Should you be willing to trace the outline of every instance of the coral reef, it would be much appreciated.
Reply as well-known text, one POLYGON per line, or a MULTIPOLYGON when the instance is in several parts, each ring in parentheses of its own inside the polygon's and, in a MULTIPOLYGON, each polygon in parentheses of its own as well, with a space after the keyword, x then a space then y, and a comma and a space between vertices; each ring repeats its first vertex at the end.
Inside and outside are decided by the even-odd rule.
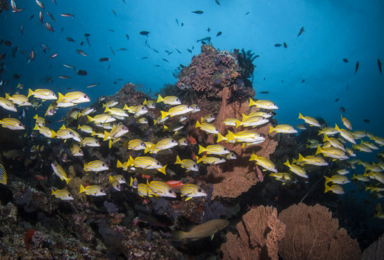
POLYGON ((364 251, 362 255, 362 260, 380 260, 384 259, 384 235, 382 235, 378 240, 374 242, 366 249, 364 251))
POLYGON ((286 234, 279 244, 279 253, 284 260, 297 259, 361 259, 361 252, 357 241, 350 238, 344 229, 339 229, 338 220, 332 218, 332 214, 327 208, 317 204, 311 207, 302 203, 291 206, 280 213, 278 219, 286 225, 286 234))
POLYGON ((230 260, 238 260, 236 259, 248 260, 267 259, 267 256, 273 260, 278 260, 278 243, 284 236, 286 227, 282 222, 277 219, 277 210, 272 207, 259 206, 256 209, 252 209, 242 217, 242 221, 237 224, 237 230, 240 237, 237 236, 229 232, 227 234, 227 242, 221 246, 223 253, 223 259, 230 260))

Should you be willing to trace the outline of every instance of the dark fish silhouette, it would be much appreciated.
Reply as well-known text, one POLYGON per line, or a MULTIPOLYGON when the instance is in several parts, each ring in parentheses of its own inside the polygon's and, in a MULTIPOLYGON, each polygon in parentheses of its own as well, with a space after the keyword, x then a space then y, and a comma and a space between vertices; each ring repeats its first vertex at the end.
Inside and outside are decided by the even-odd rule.
POLYGON ((160 67, 160 65, 153 65, 156 67, 160 67))
POLYGON ((262 91, 258 93, 265 94, 269 94, 269 91, 262 91))
POLYGON ((341 112, 345 113, 345 109, 346 108, 342 107, 340 109, 341 112))
POLYGON ((78 53, 81 55, 86 57, 87 56, 85 52, 81 50, 78 49, 77 52, 78 53))
POLYGON ((212 30, 208 27, 207 31, 210 32, 212 30))
POLYGON ((34 15, 31 15, 29 19, 29 20, 33 19, 34 15))
POLYGON ((115 54, 111 46, 110 49, 113 55, 115 56, 115 54))
POLYGON ((356 73, 359 68, 359 61, 357 61, 355 69, 355 75, 356 73))
POLYGON ((199 14, 203 14, 203 11, 199 10, 195 11, 192 11, 192 13, 199 14))
POLYGON ((88 73, 84 70, 78 70, 75 72, 79 75, 84 76, 88 75, 86 74, 88 73))
POLYGON ((160 53, 155 49, 151 49, 157 53, 160 53))
POLYGON ((335 102, 338 102, 339 100, 340 99, 336 99, 335 102))
POLYGON ((366 123, 370 123, 370 121, 371 120, 367 119, 362 120, 366 123))
POLYGON ((145 59, 149 58, 147 57, 143 57, 142 60, 145 59))
POLYGON ((281 44, 276 44, 273 46, 277 47, 281 47, 283 45, 281 44))
POLYGON ((221 34, 222 36, 222 32, 221 31, 217 33, 216 37, 220 36, 221 34))
POLYGON ((126 51, 128 49, 124 48, 120 48, 116 51, 126 51))
POLYGON ((177 20, 176 18, 176 22, 179 27, 179 25, 178 18, 177 20))
POLYGON ((265 76, 264 79, 265 80, 266 80, 265 76))
POLYGON ((169 61, 163 58, 162 60, 168 63, 169 63, 169 61))
POLYGON ((301 83, 304 83, 305 81, 305 79, 303 79, 301 83))
POLYGON ((207 37, 203 38, 199 40, 197 40, 197 42, 202 41, 206 41, 210 42, 211 38, 212 37, 207 37))
POLYGON ((15 79, 20 79, 21 75, 17 74, 14 74, 13 77, 15 79))
POLYGON ((380 60, 381 59, 376 60, 378 61, 378 65, 381 76, 382 74, 382 64, 380 60))
POLYGON ((149 36, 147 35, 151 32, 146 31, 142 31, 141 30, 140 35, 149 36))
POLYGON ((112 29, 108 29, 109 31, 114 32, 116 32, 112 29))
POLYGON ((126 37, 129 41, 129 36, 130 35, 126 34, 126 37))
POLYGON ((84 42, 82 40, 80 44, 82 46, 84 42))
POLYGON ((283 83, 284 83, 283 79, 282 82, 283 83))
POLYGON ((244 15, 247 15, 251 12, 248 12, 244 15))
POLYGON ((85 37, 89 37, 91 35, 87 33, 84 34, 85 37))
POLYGON ((284 42, 284 47, 287 48, 288 46, 286 42, 284 42))
POLYGON ((344 58, 343 61, 346 63, 348 63, 348 59, 344 58))
POLYGON ((103 62, 110 61, 110 59, 105 57, 104 58, 100 58, 99 61, 99 62, 103 62))
POLYGON ((76 42, 70 37, 66 37, 66 40, 70 42, 76 42))
POLYGON ((10 41, 6 40, 5 42, 4 40, 4 45, 8 46, 12 46, 12 43, 10 41))
POLYGON ((176 50, 180 55, 181 53, 177 48, 176 50))
POLYGON ((116 16, 117 16, 115 11, 112 9, 111 8, 112 13, 116 16))
POLYGON ((90 43, 89 38, 87 36, 86 40, 89 46, 91 46, 90 43))
POLYGON ((304 28, 303 26, 300 30, 300 31, 297 36, 299 36, 304 32, 304 28))
POLYGON ((219 5, 220 5, 219 1, 217 0, 214 1, 219 5))
POLYGON ((185 23, 181 23, 182 28, 184 24, 185 23))
POLYGON ((188 52, 192 53, 192 50, 188 49, 187 48, 188 52))

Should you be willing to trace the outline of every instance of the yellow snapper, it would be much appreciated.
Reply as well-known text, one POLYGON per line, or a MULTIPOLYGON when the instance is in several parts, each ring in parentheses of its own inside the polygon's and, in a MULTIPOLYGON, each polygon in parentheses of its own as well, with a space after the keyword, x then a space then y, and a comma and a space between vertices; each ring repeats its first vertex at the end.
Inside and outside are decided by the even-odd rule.
POLYGON ((352 178, 350 179, 355 180, 356 180, 364 182, 370 182, 370 178, 367 176, 362 175, 364 174, 357 174, 359 175, 352 174, 352 178))
POLYGON ((116 180, 112 180, 111 182, 110 180, 111 185, 115 190, 120 191, 121 191, 121 187, 120 183, 116 180))
POLYGON ((116 106, 119 102, 115 100, 111 100, 102 105, 103 109, 105 107, 112 107, 116 106))
POLYGON ((243 120, 243 121, 236 120, 236 128, 242 126, 248 127, 249 126, 255 127, 258 126, 268 123, 270 121, 266 118, 256 116, 254 117, 248 117, 246 116, 243 120))
POLYGON ((2 107, 7 110, 9 111, 16 112, 17 112, 17 110, 13 102, 5 98, 1 97, 0 98, 0 107, 2 107))
POLYGON ((123 144, 123 148, 128 148, 130 150, 137 150, 135 151, 141 150, 145 150, 146 146, 146 145, 142 140, 138 139, 133 139, 128 142, 124 141, 123 144))
POLYGON ((167 116, 173 117, 173 116, 185 114, 192 111, 194 109, 191 106, 187 105, 177 105, 177 106, 170 108, 168 112, 161 111, 161 119, 163 119, 167 116))
POLYGON ((91 147, 99 147, 100 145, 99 141, 96 139, 92 137, 86 137, 83 139, 81 139, 80 145, 84 147, 86 146, 91 147))
POLYGON ((147 118, 143 117, 141 119, 140 117, 137 121, 137 123, 143 125, 144 124, 148 124, 148 122, 147 118))
POLYGON ((303 130, 307 130, 307 129, 304 124, 299 124, 295 127, 298 129, 303 130))
POLYGON ((109 176, 109 182, 112 183, 112 181, 116 180, 121 184, 125 184, 126 182, 125 178, 121 175, 116 175, 114 176, 109 176))
POLYGON ((195 113, 200 111, 200 107, 196 104, 192 104, 191 106, 192 110, 191 113, 195 113))
POLYGON ((217 144, 213 145, 210 145, 205 148, 200 145, 199 146, 199 150, 198 154, 200 154, 204 152, 207 152, 207 154, 214 154, 221 155, 230 153, 230 151, 225 147, 221 145, 217 144))
POLYGON ((74 132, 70 129, 59 129, 53 136, 52 134, 52 138, 63 139, 71 139, 75 137, 75 136, 74 132))
POLYGON ((340 129, 336 123, 335 129, 338 131, 339 131, 340 135, 345 139, 350 142, 354 144, 356 144, 356 142, 352 134, 348 131, 344 129, 340 129))
MULTIPOLYGON (((268 112, 257 111, 253 112, 252 112, 246 116, 251 117, 258 116, 268 118, 272 117, 272 113, 268 112)), ((243 118, 244 120, 244 114, 242 114, 243 118)))
POLYGON ((198 186, 194 184, 186 184, 182 186, 180 190, 181 192, 181 196, 186 197, 185 201, 187 201, 192 198, 197 197, 204 197, 207 195, 205 191, 201 188, 198 186))
POLYGON ((136 107, 135 113, 134 117, 137 118, 147 113, 148 113, 148 111, 147 107, 143 106, 144 105, 140 105, 136 107))
POLYGON ((83 109, 80 116, 85 116, 94 112, 95 112, 95 108, 91 107, 87 107, 89 108, 85 108, 84 111, 83 109))
POLYGON ((1 123, 2 127, 7 128, 11 130, 24 130, 25 128, 25 127, 18 119, 12 118, 5 118, 1 120, 0 121, 0 125, 1 123))
POLYGON ((183 168, 187 169, 187 173, 189 171, 199 171, 198 165, 192 160, 190 159, 185 159, 181 160, 179 156, 177 155, 175 164, 180 164, 182 168, 183 168))
POLYGON ((169 185, 164 182, 158 181, 152 181, 146 186, 156 195, 154 196, 165 197, 176 198, 176 194, 175 192, 169 185))
POLYGON ((228 141, 234 140, 234 139, 239 142, 244 142, 253 143, 257 142, 261 143, 261 142, 265 141, 265 137, 259 133, 251 130, 247 130, 245 131, 241 131, 235 134, 230 131, 228 131, 227 138, 228 141))
POLYGON ((346 118, 343 118, 341 113, 341 119, 345 127, 351 131, 352 131, 352 125, 350 121, 346 118))
POLYGON ((61 180, 65 180, 68 186, 69 181, 73 178, 67 178, 67 175, 61 166, 55 162, 51 164, 52 170, 53 168, 54 174, 56 174, 61 180))
POLYGON ((366 142, 368 141, 364 142, 365 141, 361 140, 361 144, 364 145, 368 146, 370 149, 375 150, 379 150, 379 146, 378 148, 374 143, 366 142))
POLYGON ((104 133, 101 133, 93 131, 91 135, 92 137, 95 136, 99 138, 104 139, 104 133))
POLYGON ((297 162, 305 162, 307 164, 318 166, 327 166, 328 164, 322 157, 318 156, 307 156, 305 159, 299 152, 299 160, 298 158, 297 162))
POLYGON ((184 125, 179 123, 180 122, 176 122, 174 123, 170 126, 168 128, 165 124, 163 127, 163 132, 165 131, 176 132, 180 130, 184 127, 184 125))
POLYGON ((331 191, 336 194, 340 194, 338 195, 344 194, 344 192, 343 188, 339 185, 335 184, 331 186, 328 186, 326 183, 325 185, 325 189, 324 193, 329 192, 327 191, 331 191))
POLYGON ((312 126, 319 127, 321 127, 320 123, 314 118, 309 116, 305 116, 305 118, 300 112, 299 115, 299 119, 302 119, 307 123, 312 126))
POLYGON ((365 132, 366 131, 362 131, 358 130, 352 133, 352 135, 353 135, 355 139, 361 139, 367 136, 365 132))
POLYGON ((325 184, 328 184, 330 182, 338 184, 343 184, 350 183, 350 181, 346 176, 342 175, 334 175, 331 177, 324 176, 326 180, 325 179, 325 184))
POLYGON ((224 125, 231 126, 236 126, 236 118, 227 118, 223 123, 224 125))
POLYGON ((197 164, 201 162, 205 163, 206 164, 217 164, 224 163, 226 160, 224 158, 220 158, 212 156, 204 156, 200 158, 197 156, 196 155, 197 164))
POLYGON ((127 127, 121 124, 117 125, 114 125, 111 131, 111 132, 107 133, 109 132, 104 131, 104 137, 103 141, 110 139, 112 139, 120 137, 127 133, 129 131, 127 127))
POLYGON ((274 131, 278 133, 286 133, 288 134, 297 133, 297 130, 293 127, 289 125, 285 124, 280 124, 282 125, 277 125, 275 128, 271 126, 270 127, 269 133, 272 133, 274 131))
POLYGON ((331 158, 343 160, 348 159, 348 157, 342 149, 332 147, 323 149, 322 149, 319 145, 315 154, 316 155, 321 153, 328 157, 332 157, 331 158))
POLYGON ((227 220, 219 219, 214 219, 201 224, 194 227, 188 232, 180 231, 174 231, 173 234, 173 239, 178 241, 186 239, 190 239, 195 240, 207 237, 211 237, 211 241, 213 238, 215 233, 223 229, 229 225, 229 223, 227 220))
MULTIPOLYGON (((178 145, 178 142, 175 140, 171 138, 166 138, 161 140, 158 143, 150 149, 151 153, 155 154, 162 150, 164 150, 169 149, 178 145)), ((147 152, 147 149, 146 150, 147 152)))
POLYGON ((204 131, 208 133, 215 134, 219 133, 219 132, 217 128, 217 127, 210 123, 205 122, 200 124, 199 121, 196 121, 196 126, 194 127, 199 128, 204 131))
POLYGON ((291 174, 284 172, 280 172, 276 173, 272 173, 268 176, 272 177, 276 178, 274 179, 280 181, 284 183, 291 183, 289 184, 297 183, 297 180, 291 176, 291 174))
POLYGON ((370 140, 374 140, 375 142, 381 146, 383 146, 384 144, 384 138, 377 136, 371 135, 370 140))
POLYGON ((98 115, 97 115, 93 118, 88 115, 87 116, 88 121, 87 122, 103 123, 107 123, 112 122, 117 120, 111 115, 105 114, 100 114, 98 115))
POLYGON ((179 147, 180 146, 188 146, 188 142, 186 138, 184 137, 178 140, 179 147))
POLYGON ((185 115, 181 115, 178 121, 181 122, 185 121, 187 118, 187 116, 185 115))
POLYGON ((20 106, 31 106, 32 104, 26 96, 21 94, 15 94, 11 96, 10 96, 7 94, 5 94, 5 98, 20 106))
POLYGON ((162 166, 162 164, 157 160, 151 157, 147 156, 136 157, 134 160, 130 155, 130 157, 127 163, 129 166, 133 165, 140 168, 147 169, 156 169, 164 174, 166 174, 165 167, 166 169, 166 165, 162 166))
POLYGON ((346 149, 347 153, 350 157, 356 157, 356 155, 352 149, 347 147, 346 149))
POLYGON ((147 184, 141 183, 137 185, 138 193, 139 196, 146 197, 153 197, 155 194, 148 188, 147 184))
POLYGON ((360 144, 358 145, 354 145, 351 147, 355 150, 358 150, 364 152, 369 152, 369 153, 373 151, 366 145, 364 144, 360 144))
POLYGON ((338 148, 344 151, 346 151, 346 150, 343 144, 336 139, 332 137, 330 139, 325 133, 324 135, 323 142, 330 142, 330 144, 334 147, 338 148))
POLYGON ((250 107, 255 105, 256 107, 270 110, 274 109, 278 109, 278 106, 274 103, 268 100, 259 100, 255 102, 251 98, 249 102, 249 107, 250 107))
POLYGON ((103 112, 108 113, 114 116, 129 117, 129 116, 123 109, 119 108, 112 108, 106 107, 105 111, 103 112))
POLYGON ((74 136, 73 137, 72 139, 78 142, 81 142, 81 138, 79 134, 75 131, 72 129, 64 127, 66 126, 64 125, 59 129, 62 130, 68 130, 72 132, 74 136))
POLYGON ((124 109, 123 107, 123 110, 127 110, 129 112, 127 113, 135 114, 135 113, 137 106, 132 106, 128 107, 125 103, 124 109))
POLYGON ((201 123, 206 122, 211 123, 209 122, 213 122, 216 118, 214 114, 208 114, 207 116, 203 117, 201 117, 201 123))
POLYGON ((70 149, 73 156, 83 156, 84 154, 80 147, 76 144, 74 144, 70 149))
POLYGON ((150 109, 154 109, 156 108, 155 103, 156 102, 152 100, 148 100, 147 102, 146 98, 143 103, 143 105, 148 106, 146 107, 150 109))
POLYGON ((134 178, 134 180, 131 176, 130 179, 130 181, 129 186, 133 188, 137 188, 138 187, 138 183, 137 178, 134 178))
POLYGON ((5 169, 3 165, 1 163, 0 165, 0 183, 6 185, 7 183, 7 174, 5 169))
POLYGON ((90 185, 84 188, 83 185, 80 185, 80 189, 79 193, 85 192, 87 195, 96 196, 102 196, 106 195, 105 191, 100 186, 96 185, 90 185))
POLYGON ((154 119, 154 125, 159 124, 157 123, 162 123, 169 119, 169 116, 166 117, 162 119, 160 115, 155 121, 154 119))
POLYGON ((34 91, 33 92, 30 88, 27 97, 34 96, 36 98, 38 98, 44 100, 57 100, 57 98, 56 94, 52 91, 48 89, 37 89, 34 91))
POLYGON ((287 162, 283 164, 287 166, 288 166, 291 171, 297 175, 304 178, 308 178, 308 174, 307 176, 305 169, 299 166, 292 164, 289 163, 289 160, 287 160, 287 162))
POLYGON ((83 170, 87 172, 88 171, 99 172, 109 170, 109 169, 108 165, 104 162, 99 160, 95 160, 88 163, 89 164, 84 163, 84 168, 83 170))
POLYGON ((54 102, 52 102, 49 106, 46 111, 45 116, 53 116, 56 112, 55 107, 56 109, 56 103, 54 102))
POLYGON ((237 159, 237 156, 235 152, 231 152, 225 156, 225 159, 232 160, 237 159))
POLYGON ((65 201, 72 200, 73 200, 73 196, 70 194, 68 190, 64 189, 60 189, 54 190, 52 187, 51 191, 51 195, 54 195, 55 197, 65 201))
POLYGON ((156 103, 163 102, 165 103, 163 104, 173 105, 177 105, 181 104, 181 103, 180 99, 175 96, 168 96, 164 98, 163 98, 159 95, 156 103))
POLYGON ((121 140, 121 138, 119 137, 117 138, 112 139, 114 140, 110 139, 109 140, 109 147, 111 150, 111 147, 115 144, 120 142, 121 140))
POLYGON ((90 126, 86 125, 80 126, 82 125, 78 125, 77 129, 78 129, 83 132, 90 134, 93 132, 93 128, 90 126))
POLYGON ((72 112, 71 113, 69 117, 75 120, 77 120, 81 113, 80 111, 76 110, 72 112))
POLYGON ((67 93, 64 97, 61 93, 58 93, 59 97, 58 102, 64 101, 76 104, 88 102, 90 101, 90 98, 85 94, 79 91, 76 91, 67 93))
POLYGON ((326 127, 324 128, 320 130, 319 129, 319 134, 317 135, 325 134, 329 136, 331 136, 335 135, 339 133, 339 131, 332 127, 326 127))
POLYGON ((261 166, 267 170, 272 172, 277 173, 278 172, 275 165, 272 161, 268 159, 257 155, 253 153, 251 156, 250 161, 256 161, 256 165, 257 164, 261 166))

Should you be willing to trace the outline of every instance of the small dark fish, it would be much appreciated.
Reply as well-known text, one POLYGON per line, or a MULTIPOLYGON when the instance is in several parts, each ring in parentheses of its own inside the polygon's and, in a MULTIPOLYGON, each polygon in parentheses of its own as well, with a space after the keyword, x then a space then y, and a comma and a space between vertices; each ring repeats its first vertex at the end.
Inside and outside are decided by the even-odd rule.
POLYGON ((182 28, 184 24, 185 23, 181 23, 182 28))
POLYGON ((117 16, 115 11, 112 9, 111 8, 112 13, 116 16, 117 16))
POLYGON ((162 60, 168 63, 169 63, 169 61, 163 58, 162 60))
POLYGON ((214 1, 219 5, 220 5, 219 1, 217 0, 214 1))
POLYGON ((287 48, 288 46, 286 42, 284 42, 284 47, 287 48))
POLYGON ((284 83, 283 79, 282 82, 283 83, 284 83))
POLYGON ((177 48, 176 50, 180 55, 181 53, 177 48))
POLYGON ((79 75, 84 76, 88 75, 86 74, 88 73, 84 70, 78 70, 75 72, 79 75))
POLYGON ((54 0, 51 1, 56 5, 57 5, 56 1, 54 0))
POLYGON ((83 56, 86 57, 87 56, 85 52, 81 50, 77 49, 77 53, 78 53, 83 56))
POLYGON ((10 41, 6 40, 5 42, 4 40, 4 45, 8 46, 12 46, 12 43, 10 41))
POLYGON ((50 12, 46 11, 46 14, 50 17, 53 22, 55 22, 55 20, 53 16, 50 12))
POLYGON ((344 113, 346 112, 344 111, 346 111, 344 107, 341 107, 339 110, 344 113))
POLYGON ((23 36, 23 32, 24 28, 25 27, 21 26, 21 33, 23 36))
POLYGON ((116 51, 127 51, 127 49, 125 48, 120 48, 116 51))
POLYGON ((262 91, 258 93, 265 94, 269 94, 269 91, 262 91))
POLYGON ((17 74, 14 74, 13 77, 15 79, 20 79, 21 75, 17 74))
POLYGON ((156 67, 160 67, 160 65, 153 65, 156 67))
POLYGON ((64 30, 64 29, 62 26, 61 31, 62 34, 64 30))
POLYGON ((207 31, 210 32, 212 30, 208 27, 207 31))
POLYGON ((188 49, 187 48, 188 52, 192 53, 192 50, 188 49))
POLYGON ((29 20, 33 19, 34 15, 31 15, 29 19, 29 20))
POLYGON ((305 79, 303 79, 301 83, 304 83, 305 81, 305 79))
POLYGON ((359 70, 359 61, 357 61, 355 69, 355 73, 356 75, 358 68, 359 70))
POLYGON ((179 25, 178 18, 177 20, 176 18, 176 22, 179 27, 179 25))
POLYGON ((63 17, 72 17, 73 19, 74 15, 67 13, 61 13, 60 15, 63 17))
POLYGON ((125 3, 123 4, 126 4, 125 0, 121 0, 125 3))
POLYGON ((113 82, 113 84, 117 84, 117 82, 113 82))
POLYGON ((58 77, 61 79, 70 79, 70 77, 69 76, 61 75, 58 77))
POLYGON ((91 88, 99 85, 99 83, 93 83, 95 84, 91 84, 87 86, 87 88, 91 88))
POLYGON ((160 53, 155 49, 151 49, 157 53, 160 53))
POLYGON ((48 59, 54 58, 58 56, 58 54, 56 53, 54 54, 52 54, 48 59))
POLYGON ((117 81, 122 81, 124 79, 121 78, 119 79, 115 80, 117 81))
POLYGON ((199 10, 195 11, 192 11, 192 13, 199 14, 203 14, 203 11, 199 10))
POLYGON ((142 60, 149 58, 147 57, 143 57, 142 60))
POLYGON ((110 61, 110 59, 105 57, 104 58, 100 58, 99 61, 99 62, 103 62, 110 61))
POLYGON ((273 46, 277 47, 281 47, 283 45, 281 44, 276 44, 273 46))
POLYGON ((221 33, 223 32, 219 31, 216 36, 217 37, 221 35, 223 34, 221 33))
POLYGON ((89 46, 91 46, 90 43, 89 38, 87 36, 86 40, 89 46))
POLYGON ((115 56, 115 54, 111 46, 110 49, 113 55, 115 56))
POLYGON ((380 60, 381 59, 376 60, 378 61, 378 65, 381 76, 382 76, 382 64, 380 60))
POLYGON ((247 15, 251 12, 248 12, 244 15, 247 15))
POLYGON ((45 28, 53 33, 54 31, 52 26, 49 22, 45 22, 45 28))
POLYGON ((127 40, 129 40, 129 35, 127 33, 126 36, 127 40))
POLYGON ((300 31, 297 36, 299 36, 304 32, 304 28, 303 26, 300 30, 300 31))
POLYGON ((362 120, 366 123, 370 123, 370 121, 371 120, 367 119, 362 120))
POLYGON ((85 37, 89 37, 91 35, 89 33, 85 33, 84 35, 85 37))
POLYGON ((1 39, 0 42, 0 46, 4 41, 4 39, 1 39))
POLYGON ((350 89, 349 88, 349 84, 347 84, 347 86, 346 90, 350 89))
POLYGON ((264 78, 264 82, 266 80, 265 76, 264 78))
POLYGON ((167 50, 164 51, 169 54, 170 52, 167 50))
POLYGON ((42 25, 43 23, 43 13, 41 10, 39 13, 39 20, 42 25))
POLYGON ((338 97, 335 101, 336 102, 338 102, 339 101, 338 97))
POLYGON ((76 42, 70 37, 66 37, 66 40, 70 42, 76 42))
POLYGON ((168 52, 168 56, 172 54, 174 52, 170 52, 169 54, 168 52))
POLYGON ((151 32, 146 31, 142 31, 141 30, 140 35, 143 35, 148 37, 148 34, 151 32))
POLYGON ((348 59, 344 58, 343 61, 346 63, 348 63, 348 59))
POLYGON ((111 65, 111 63, 108 67, 108 71, 110 69, 111 65))
POLYGON ((80 44, 82 46, 84 42, 82 40, 80 44))
POLYGON ((108 29, 109 31, 114 32, 116 32, 112 29, 108 29))

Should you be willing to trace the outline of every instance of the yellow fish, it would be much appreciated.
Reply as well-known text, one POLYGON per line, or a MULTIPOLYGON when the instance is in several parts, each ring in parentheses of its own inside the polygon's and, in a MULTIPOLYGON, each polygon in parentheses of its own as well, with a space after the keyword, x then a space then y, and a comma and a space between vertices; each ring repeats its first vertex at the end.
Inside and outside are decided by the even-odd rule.
POLYGON ((181 103, 180 99, 174 96, 168 96, 164 98, 163 98, 159 95, 156 103, 163 102, 165 103, 163 104, 173 105, 177 105, 181 104, 181 103))
POLYGON ((331 191, 336 194, 340 194, 338 195, 344 194, 344 192, 343 188, 339 185, 335 184, 331 186, 328 186, 326 183, 325 185, 325 189, 324 193, 329 192, 327 191, 331 191))
POLYGON ((124 141, 123 144, 123 148, 128 148, 130 150, 145 150, 146 146, 146 145, 142 140, 138 139, 133 139, 128 142, 124 141))
POLYGON ((131 156, 129 159, 127 163, 128 166, 133 165, 136 167, 142 168, 145 169, 156 169, 164 174, 166 174, 165 167, 166 169, 166 165, 162 166, 162 164, 157 160, 151 157, 146 156, 142 156, 140 157, 136 157, 134 160, 131 156))
POLYGON ((278 172, 275 165, 272 161, 268 159, 257 155, 253 153, 251 156, 250 161, 256 161, 256 165, 257 164, 261 166, 267 170, 272 172, 277 173, 278 172))
POLYGON ((111 131, 111 132, 107 133, 109 132, 104 131, 104 137, 103 141, 110 139, 112 139, 120 137, 124 135, 129 131, 127 127, 123 125, 119 124, 120 125, 114 125, 111 131))
POLYGON ((308 174, 307 176, 305 169, 299 166, 292 164, 289 163, 289 160, 287 160, 287 162, 283 164, 287 166, 288 166, 291 171, 297 175, 304 178, 308 178, 308 174))
POLYGON ((275 128, 271 126, 270 127, 269 133, 272 133, 274 131, 278 133, 286 133, 288 134, 297 133, 297 130, 293 127, 289 125, 285 124, 280 124, 282 125, 277 125, 275 128))
POLYGON ((90 101, 90 98, 85 94, 79 91, 76 91, 65 94, 65 96, 64 96, 60 93, 57 94, 59 95, 58 102, 62 102, 63 101, 72 103, 76 104, 88 102, 90 101))
POLYGON ((5 97, 5 98, 20 106, 31 106, 32 104, 29 100, 25 95, 17 94, 13 94, 15 95, 9 96, 6 92, 5 97))
POLYGON ((227 160, 226 159, 222 158, 220 158, 212 156, 204 156, 200 158, 197 156, 196 155, 197 164, 201 162, 205 163, 206 164, 218 164, 223 163, 227 160))
POLYGON ((2 107, 7 110, 9 111, 16 112, 17 112, 17 110, 13 102, 5 98, 1 97, 0 98, 0 107, 2 107))
POLYGON ((176 194, 175 192, 167 183, 159 181, 152 181, 146 186, 156 195, 154 196, 165 197, 176 198, 176 194))
POLYGON ((57 98, 56 94, 52 91, 48 89, 37 89, 34 91, 33 92, 30 88, 28 94, 27 98, 28 97, 33 96, 36 98, 38 98, 44 100, 57 100, 57 98))
POLYGON ((200 124, 199 121, 196 121, 196 126, 194 127, 199 128, 204 131, 208 133, 215 134, 219 133, 219 132, 217 128, 217 127, 210 123, 205 122, 200 124))
POLYGON ((92 137, 87 137, 83 139, 81 139, 80 145, 84 147, 86 146, 91 147, 99 147, 100 145, 99 141, 96 139, 92 137))
POLYGON ((116 106, 119 102, 118 102, 115 100, 111 100, 102 105, 103 109, 105 107, 112 107, 116 106))
POLYGON ((55 197, 65 201, 72 200, 73 200, 73 196, 70 194, 68 190, 64 189, 60 189, 54 190, 52 187, 51 194, 52 195, 56 196, 55 197))
POLYGON ((67 175, 63 169, 60 165, 56 163, 52 163, 51 166, 54 172, 54 174, 56 174, 61 180, 65 180, 68 186, 69 181, 73 178, 67 178, 67 175))
POLYGON ((99 160, 96 160, 92 161, 87 164, 84 163, 84 171, 88 171, 99 172, 109 170, 109 169, 108 165, 104 162, 99 160))
POLYGON ((268 123, 270 121, 266 118, 256 116, 254 117, 248 117, 246 116, 243 121, 236 120, 236 128, 242 126, 248 127, 249 126, 255 127, 258 126, 268 123))
POLYGON ((111 115, 105 114, 100 114, 98 115, 97 115, 93 118, 88 115, 87 116, 88 121, 87 122, 103 123, 107 123, 112 122, 117 120, 111 115))
POLYGON ((70 149, 73 156, 83 156, 84 154, 80 147, 76 144, 74 144, 70 149))
POLYGON ((80 126, 82 125, 78 125, 77 129, 78 129, 83 132, 90 134, 92 134, 93 130, 94 129, 90 126, 86 125, 80 126))
POLYGON ((337 175, 339 174, 335 175, 334 175, 331 177, 324 176, 326 180, 325 183, 326 184, 328 184, 330 182, 338 184, 343 184, 350 183, 350 181, 347 177, 343 175, 337 175))
POLYGON ((230 151, 225 147, 221 145, 217 144, 215 145, 210 145, 205 148, 200 145, 199 146, 199 150, 198 154, 200 154, 204 152, 207 152, 207 154, 214 154, 221 155, 230 153, 230 151))
POLYGON ((139 117, 147 113, 148 113, 148 111, 147 107, 143 106, 144 105, 140 105, 136 107, 135 113, 134 117, 135 115, 135 118, 139 117))
POLYGON ((331 158, 343 160, 348 159, 348 157, 342 149, 332 147, 323 149, 322 149, 319 145, 315 154, 316 155, 321 153, 328 157, 332 157, 331 158))
POLYGON ((278 109, 278 106, 274 103, 268 100, 259 100, 255 102, 251 98, 249 102, 249 107, 250 107, 255 105, 256 107, 270 110, 274 109, 278 109))
POLYGON ((7 128, 11 130, 24 130, 25 128, 25 127, 18 119, 12 118, 5 118, 1 120, 0 121, 0 125, 2 125, 2 127, 7 128))
POLYGON ((161 119, 163 119, 167 116, 173 117, 173 116, 185 114, 194 110, 191 106, 187 105, 178 105, 174 107, 173 107, 167 112, 161 111, 161 119))
POLYGON ((180 164, 182 168, 183 168, 187 169, 187 173, 189 171, 199 171, 198 165, 192 160, 190 159, 185 159, 181 160, 179 156, 177 155, 175 164, 180 164))
POLYGON ((96 185, 90 185, 84 188, 83 185, 80 185, 80 189, 79 193, 85 192, 87 195, 96 196, 102 196, 106 195, 105 191, 100 186, 96 185))
POLYGON ((305 118, 300 112, 299 115, 299 119, 302 119, 307 123, 312 126, 319 127, 321 127, 320 123, 314 118, 309 116, 305 116, 305 118))
POLYGON ((207 195, 205 191, 201 188, 198 186, 194 184, 186 184, 182 186, 180 190, 181 192, 181 196, 186 197, 185 201, 187 201, 192 198, 197 197, 204 197, 207 195))
POLYGON ((356 142, 352 134, 348 131, 344 129, 340 129, 336 123, 335 129, 338 131, 339 131, 340 135, 345 139, 353 144, 356 144, 356 142))
POLYGON ((351 131, 352 131, 352 125, 350 121, 346 118, 343 118, 341 113, 341 119, 345 127, 351 131))
POLYGON ((146 98, 143 103, 143 105, 148 106, 146 107, 150 109, 154 109, 156 108, 155 103, 153 100, 148 100, 147 102, 146 98))

